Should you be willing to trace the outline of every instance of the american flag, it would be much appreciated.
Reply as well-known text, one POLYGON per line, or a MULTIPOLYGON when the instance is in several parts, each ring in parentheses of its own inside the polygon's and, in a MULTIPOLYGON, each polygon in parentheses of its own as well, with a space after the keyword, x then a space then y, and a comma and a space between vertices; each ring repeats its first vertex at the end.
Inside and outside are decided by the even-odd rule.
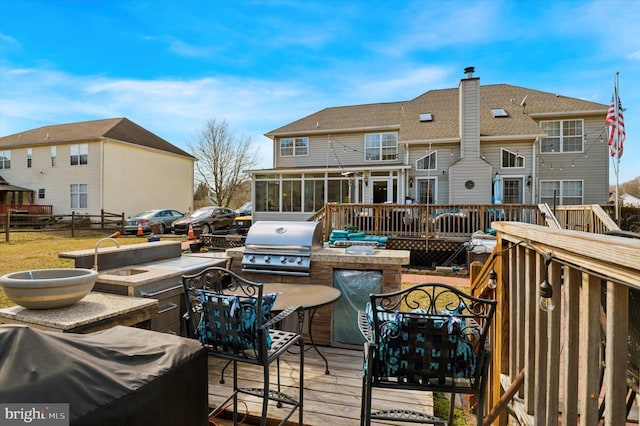
POLYGON ((607 126, 611 126, 608 143, 611 157, 617 156, 618 160, 623 155, 623 146, 626 136, 624 125, 623 112, 618 93, 617 83, 614 87, 614 91, 611 104, 610 104, 605 122, 607 126))

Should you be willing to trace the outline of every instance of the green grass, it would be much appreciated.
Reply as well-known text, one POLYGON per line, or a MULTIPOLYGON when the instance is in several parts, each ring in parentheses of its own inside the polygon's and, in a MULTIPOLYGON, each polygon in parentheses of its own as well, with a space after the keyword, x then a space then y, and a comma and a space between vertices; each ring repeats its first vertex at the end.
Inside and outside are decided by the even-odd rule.
MULTIPOLYGON (((434 415, 441 418, 447 419, 449 414, 449 400, 443 393, 435 392, 434 395, 434 415)), ((454 411, 453 426, 468 426, 471 424, 469 421, 470 414, 467 414, 459 408, 455 408, 454 411)))
MULTIPOLYGON (((32 232, 12 233, 10 242, 0 241, 0 276, 14 272, 35 269, 64 268, 74 268, 74 259, 63 259, 58 257, 58 253, 70 251, 93 249, 97 241, 102 238, 107 237, 112 233, 107 234, 93 231, 84 231, 82 236, 70 237, 69 233, 56 232, 52 233, 40 232, 32 232)), ((147 238, 135 237, 119 237, 118 242, 122 245, 135 244, 147 242, 147 238)), ((0 308, 14 305, 0 288, 0 308)), ((180 241, 186 241, 186 237, 175 237, 180 241)))

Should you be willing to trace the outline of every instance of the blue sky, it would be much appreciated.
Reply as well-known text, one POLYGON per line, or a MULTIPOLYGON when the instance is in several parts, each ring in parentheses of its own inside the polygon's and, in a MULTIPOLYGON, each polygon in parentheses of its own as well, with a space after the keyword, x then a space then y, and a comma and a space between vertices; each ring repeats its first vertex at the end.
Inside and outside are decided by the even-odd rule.
POLYGON ((1 0, 0 9, 0 136, 47 125, 124 116, 180 147, 194 142, 208 120, 226 120, 238 136, 252 137, 260 153, 260 167, 271 167, 271 144, 262 134, 326 107, 409 100, 429 90, 456 87, 466 66, 474 66, 482 85, 506 83, 607 104, 611 101, 616 70, 620 72, 620 92, 628 135, 620 167, 620 183, 640 176, 640 1, 482 1, 300 0, 253 1, 137 0, 131 1, 25 0, 1 0))

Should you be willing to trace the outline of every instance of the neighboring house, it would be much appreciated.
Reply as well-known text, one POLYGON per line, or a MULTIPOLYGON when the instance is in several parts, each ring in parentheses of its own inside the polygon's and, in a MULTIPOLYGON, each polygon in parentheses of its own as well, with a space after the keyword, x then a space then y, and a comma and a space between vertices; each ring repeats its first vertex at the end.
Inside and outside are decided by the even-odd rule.
POLYGON ((458 88, 429 91, 409 101, 327 108, 267 133, 273 141, 273 170, 252 170, 254 219, 304 220, 328 202, 403 203, 409 198, 423 204, 488 204, 497 199, 509 204, 547 203, 564 204, 606 203, 608 195, 609 159, 607 148, 606 105, 505 84, 481 86, 479 78, 473 76, 474 68, 467 68, 458 88), (493 194, 496 173, 502 178, 501 194, 493 194))
POLYGON ((640 195, 624 194, 620 195, 620 197, 622 201, 622 206, 629 207, 633 207, 640 208, 640 195))
POLYGON ((99 214, 101 210, 114 213, 125 213, 126 217, 148 209, 159 208, 171 208, 185 212, 192 209, 194 188, 194 157, 174 145, 125 118, 107 119, 42 127, 6 136, 0 137, 0 175, 13 185, 34 190, 33 204, 53 205, 53 214, 68 214, 72 213, 99 214))

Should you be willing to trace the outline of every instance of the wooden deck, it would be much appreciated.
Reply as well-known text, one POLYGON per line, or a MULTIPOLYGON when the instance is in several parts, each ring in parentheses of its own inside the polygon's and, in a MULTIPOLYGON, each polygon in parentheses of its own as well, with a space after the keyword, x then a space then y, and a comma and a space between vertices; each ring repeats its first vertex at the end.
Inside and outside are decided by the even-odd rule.
MULTIPOLYGON (((324 363, 317 353, 312 349, 307 348, 305 355, 304 396, 304 425, 334 425, 347 426, 360 425, 361 377, 363 359, 361 351, 327 347, 319 347, 323 354, 328 358, 330 374, 326 376, 324 363)), ((426 393, 396 392, 383 394, 379 392, 373 394, 374 408, 402 408, 432 412, 433 406, 432 394, 426 393)), ((231 371, 227 369, 226 384, 219 384, 222 361, 210 357, 209 366, 209 405, 214 406, 224 400, 225 395, 229 394, 232 384, 231 371)), ((291 353, 286 355, 281 365, 281 373, 283 386, 295 384, 296 388, 291 388, 291 395, 297 395, 298 360, 300 355, 291 353)), ((260 410, 259 399, 242 395, 243 402, 239 404, 239 411, 243 416, 246 412, 248 417, 243 424, 258 424, 260 410)), ((262 372, 253 366, 243 365, 238 369, 241 386, 259 386, 250 383, 257 380, 261 382, 262 372)), ((274 405, 269 408, 269 424, 278 424, 283 417, 284 409, 278 409, 274 405)), ((230 420, 230 414, 225 413, 224 418, 212 419, 219 426, 232 424, 230 420)), ((379 422, 371 424, 385 425, 402 424, 406 423, 379 422)), ((290 424, 296 424, 297 412, 290 419, 290 424)), ((273 371, 275 376, 275 365, 273 371)))

